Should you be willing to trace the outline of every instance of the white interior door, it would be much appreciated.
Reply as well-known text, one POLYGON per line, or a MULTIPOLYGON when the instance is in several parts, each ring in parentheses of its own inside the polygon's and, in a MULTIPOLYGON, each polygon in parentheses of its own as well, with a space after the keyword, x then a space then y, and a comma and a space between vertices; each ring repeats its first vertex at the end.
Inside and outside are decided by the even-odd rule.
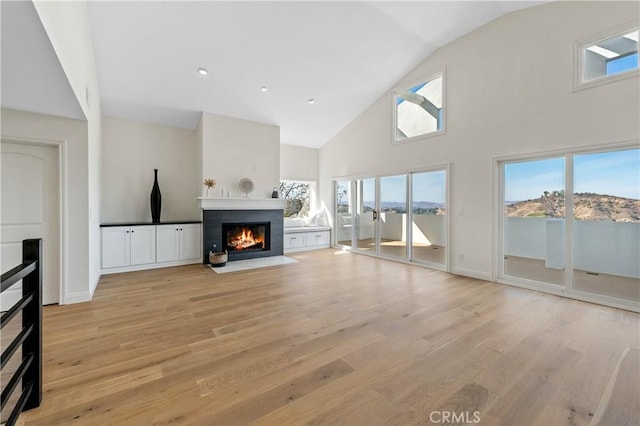
MULTIPOLYGON (((58 148, 53 146, 35 145, 8 142, 3 139, 0 145, 1 159, 0 175, 1 179, 0 236, 0 270, 4 273, 22 262, 22 240, 32 238, 43 238, 43 304, 58 303, 60 291, 59 220, 59 169, 58 148)), ((1 309, 6 310, 21 297, 21 283, 18 283, 2 295, 1 309)))

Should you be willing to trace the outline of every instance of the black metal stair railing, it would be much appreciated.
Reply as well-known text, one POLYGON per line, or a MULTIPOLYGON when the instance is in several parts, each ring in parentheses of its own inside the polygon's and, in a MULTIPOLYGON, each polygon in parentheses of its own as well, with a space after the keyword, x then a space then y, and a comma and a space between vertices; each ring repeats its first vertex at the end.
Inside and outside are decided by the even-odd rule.
POLYGON ((15 424, 21 412, 38 407, 42 399, 42 239, 28 239, 23 241, 22 250, 22 263, 1 276, 1 292, 3 293, 22 279, 22 298, 3 314, 0 319, 0 330, 4 328, 18 313, 22 313, 22 326, 21 330, 9 345, 3 349, 0 358, 0 369, 4 369, 8 362, 21 346, 22 360, 19 366, 4 387, 0 398, 2 411, 20 382, 23 390, 6 420, 6 425, 11 426, 15 424))

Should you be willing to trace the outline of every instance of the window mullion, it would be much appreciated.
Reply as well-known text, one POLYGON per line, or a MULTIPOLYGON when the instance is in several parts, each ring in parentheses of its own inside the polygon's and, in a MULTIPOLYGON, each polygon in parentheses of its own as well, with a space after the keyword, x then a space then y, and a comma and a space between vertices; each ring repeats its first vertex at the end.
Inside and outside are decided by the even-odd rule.
POLYGON ((565 245, 565 259, 564 263, 565 269, 565 290, 570 293, 573 291, 573 232, 574 200, 573 161, 574 157, 572 153, 565 157, 565 233, 564 237, 565 245))

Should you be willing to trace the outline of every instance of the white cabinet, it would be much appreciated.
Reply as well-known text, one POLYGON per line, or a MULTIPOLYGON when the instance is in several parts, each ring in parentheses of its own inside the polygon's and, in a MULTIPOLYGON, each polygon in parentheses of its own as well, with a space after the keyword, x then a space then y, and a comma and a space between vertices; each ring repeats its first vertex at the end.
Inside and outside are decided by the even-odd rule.
POLYGON ((101 228, 102 240, 102 273, 105 274, 188 264, 201 262, 201 223, 180 223, 179 224, 115 226, 106 225, 101 228))
POLYGON ((107 227, 102 229, 102 268, 107 268, 124 267, 134 265, 140 265, 152 263, 156 262, 156 235, 154 226, 128 226, 124 227, 107 227))
POLYGON ((306 233, 294 233, 290 234, 286 233, 284 235, 283 249, 292 249, 301 248, 306 246, 306 233))
POLYGON ((189 259, 197 259, 200 261, 202 257, 201 228, 200 224, 185 224, 181 226, 180 251, 180 259, 186 260, 189 259))
POLYGON ((306 246, 310 247, 315 246, 328 246, 330 243, 330 231, 319 231, 317 232, 312 232, 306 233, 306 246))
POLYGON ((152 263, 156 262, 156 238, 154 226, 137 226, 131 228, 129 235, 130 237, 130 265, 138 265, 152 263))
POLYGON ((156 227, 157 243, 157 256, 156 260, 158 263, 175 261, 179 260, 200 259, 200 225, 196 224, 177 224, 175 225, 159 225, 156 227))
POLYGON ((180 237, 179 225, 161 225, 156 227, 157 248, 156 255, 157 262, 161 262, 174 261, 179 259, 180 237))
POLYGON ((328 248, 330 245, 330 232, 329 228, 320 227, 312 228, 307 227, 303 228, 284 228, 284 242, 283 247, 285 252, 290 252, 306 250, 311 250, 323 248, 328 248))

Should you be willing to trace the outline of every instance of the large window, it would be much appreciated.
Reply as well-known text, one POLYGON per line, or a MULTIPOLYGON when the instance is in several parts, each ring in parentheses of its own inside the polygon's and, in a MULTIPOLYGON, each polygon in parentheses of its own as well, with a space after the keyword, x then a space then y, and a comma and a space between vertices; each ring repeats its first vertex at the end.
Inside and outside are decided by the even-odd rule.
POLYGON ((284 217, 306 217, 314 210, 315 190, 315 183, 311 182, 289 181, 281 181, 278 189, 280 198, 287 200, 287 205, 284 211, 284 217))
POLYGON ((394 93, 394 132, 393 141, 398 142, 405 141, 442 131, 444 117, 443 113, 444 105, 443 76, 441 75, 407 89, 394 93))
POLYGON ((622 149, 613 151, 574 153, 548 158, 507 161, 501 164, 500 230, 501 236, 498 279, 505 283, 527 285, 614 305, 640 307, 640 204, 640 149, 622 149))
POLYGON ((625 27, 601 35, 577 44, 579 69, 579 85, 590 85, 631 74, 638 69, 638 38, 639 32, 638 27, 625 27))

